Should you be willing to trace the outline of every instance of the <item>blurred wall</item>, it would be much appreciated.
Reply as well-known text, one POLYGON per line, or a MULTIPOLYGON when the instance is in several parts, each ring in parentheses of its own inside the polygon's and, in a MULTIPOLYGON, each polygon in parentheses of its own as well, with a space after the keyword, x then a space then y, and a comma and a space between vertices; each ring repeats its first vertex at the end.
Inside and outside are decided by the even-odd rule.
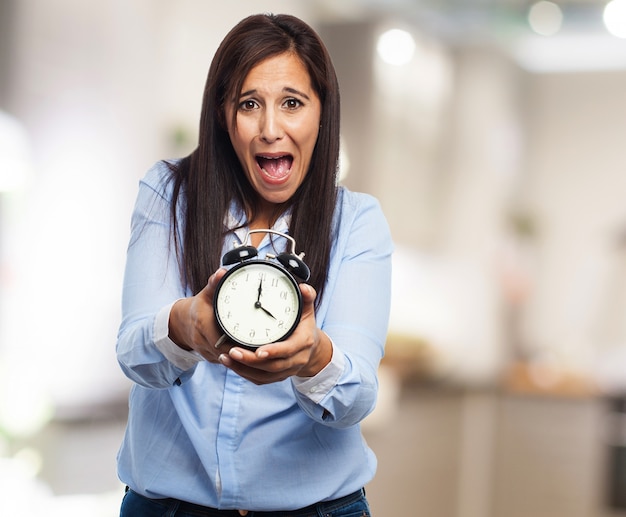
POLYGON ((533 293, 525 317, 525 336, 531 346, 541 350, 552 350, 559 359, 582 371, 589 371, 608 353, 626 346, 626 332, 610 332, 624 317, 626 306, 610 306, 620 300, 611 296, 612 287, 623 283, 623 254, 621 249, 626 223, 626 205, 623 200, 626 189, 626 150, 623 141, 626 130, 626 71, 530 75, 524 92, 527 147, 524 190, 520 200, 536 223, 536 260, 533 293))

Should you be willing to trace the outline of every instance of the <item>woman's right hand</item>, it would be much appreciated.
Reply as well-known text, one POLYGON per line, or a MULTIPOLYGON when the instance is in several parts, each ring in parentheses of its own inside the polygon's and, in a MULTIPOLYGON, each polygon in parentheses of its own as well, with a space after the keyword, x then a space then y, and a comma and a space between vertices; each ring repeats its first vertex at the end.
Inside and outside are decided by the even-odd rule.
POLYGON ((214 316, 213 301, 216 286, 227 270, 221 268, 210 277, 206 286, 195 296, 178 300, 173 306, 170 312, 169 325, 169 336, 177 345, 186 350, 194 350, 210 362, 219 363, 218 358, 223 353, 227 353, 229 348, 225 342, 218 350, 214 347, 221 335, 214 316))

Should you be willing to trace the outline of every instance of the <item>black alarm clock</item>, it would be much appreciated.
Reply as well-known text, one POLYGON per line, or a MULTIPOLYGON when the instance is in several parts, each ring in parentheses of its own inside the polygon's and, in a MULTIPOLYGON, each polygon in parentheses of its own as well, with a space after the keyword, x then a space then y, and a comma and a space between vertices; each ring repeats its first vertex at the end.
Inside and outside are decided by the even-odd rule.
POLYGON ((250 230, 242 243, 224 254, 221 261, 224 266, 233 265, 222 278, 216 288, 213 304, 217 323, 224 335, 218 342, 217 347, 225 338, 248 349, 255 349, 263 345, 284 340, 292 333, 299 323, 302 312, 302 296, 298 283, 307 281, 310 276, 310 269, 302 260, 304 253, 295 255, 295 240, 286 234, 270 229, 250 230), (248 243, 253 233, 268 233, 278 235, 288 240, 290 244, 290 251, 278 255, 268 254, 265 259, 260 259, 256 248, 248 243))

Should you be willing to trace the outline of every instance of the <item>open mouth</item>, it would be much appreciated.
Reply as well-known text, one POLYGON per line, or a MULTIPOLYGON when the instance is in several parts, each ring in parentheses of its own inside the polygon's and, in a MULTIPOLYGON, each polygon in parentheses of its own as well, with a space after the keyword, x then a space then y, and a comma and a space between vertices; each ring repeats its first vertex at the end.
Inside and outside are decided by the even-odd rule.
POLYGON ((271 156, 257 155, 256 158, 258 165, 267 176, 273 179, 281 179, 286 177, 290 172, 293 162, 293 156, 286 154, 285 155, 275 156, 271 156))

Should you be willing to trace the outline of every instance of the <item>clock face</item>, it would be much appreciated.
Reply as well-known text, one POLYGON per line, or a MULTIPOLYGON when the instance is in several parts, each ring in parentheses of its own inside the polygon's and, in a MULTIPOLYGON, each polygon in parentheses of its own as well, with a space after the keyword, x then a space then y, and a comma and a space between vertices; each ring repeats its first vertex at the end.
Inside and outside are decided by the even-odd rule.
POLYGON ((286 339, 296 327, 300 319, 302 307, 302 299, 300 290, 295 280, 279 265, 271 262, 259 260, 253 260, 235 265, 222 279, 215 290, 214 307, 217 322, 229 339, 240 345, 251 348, 256 348, 266 344, 286 339))

